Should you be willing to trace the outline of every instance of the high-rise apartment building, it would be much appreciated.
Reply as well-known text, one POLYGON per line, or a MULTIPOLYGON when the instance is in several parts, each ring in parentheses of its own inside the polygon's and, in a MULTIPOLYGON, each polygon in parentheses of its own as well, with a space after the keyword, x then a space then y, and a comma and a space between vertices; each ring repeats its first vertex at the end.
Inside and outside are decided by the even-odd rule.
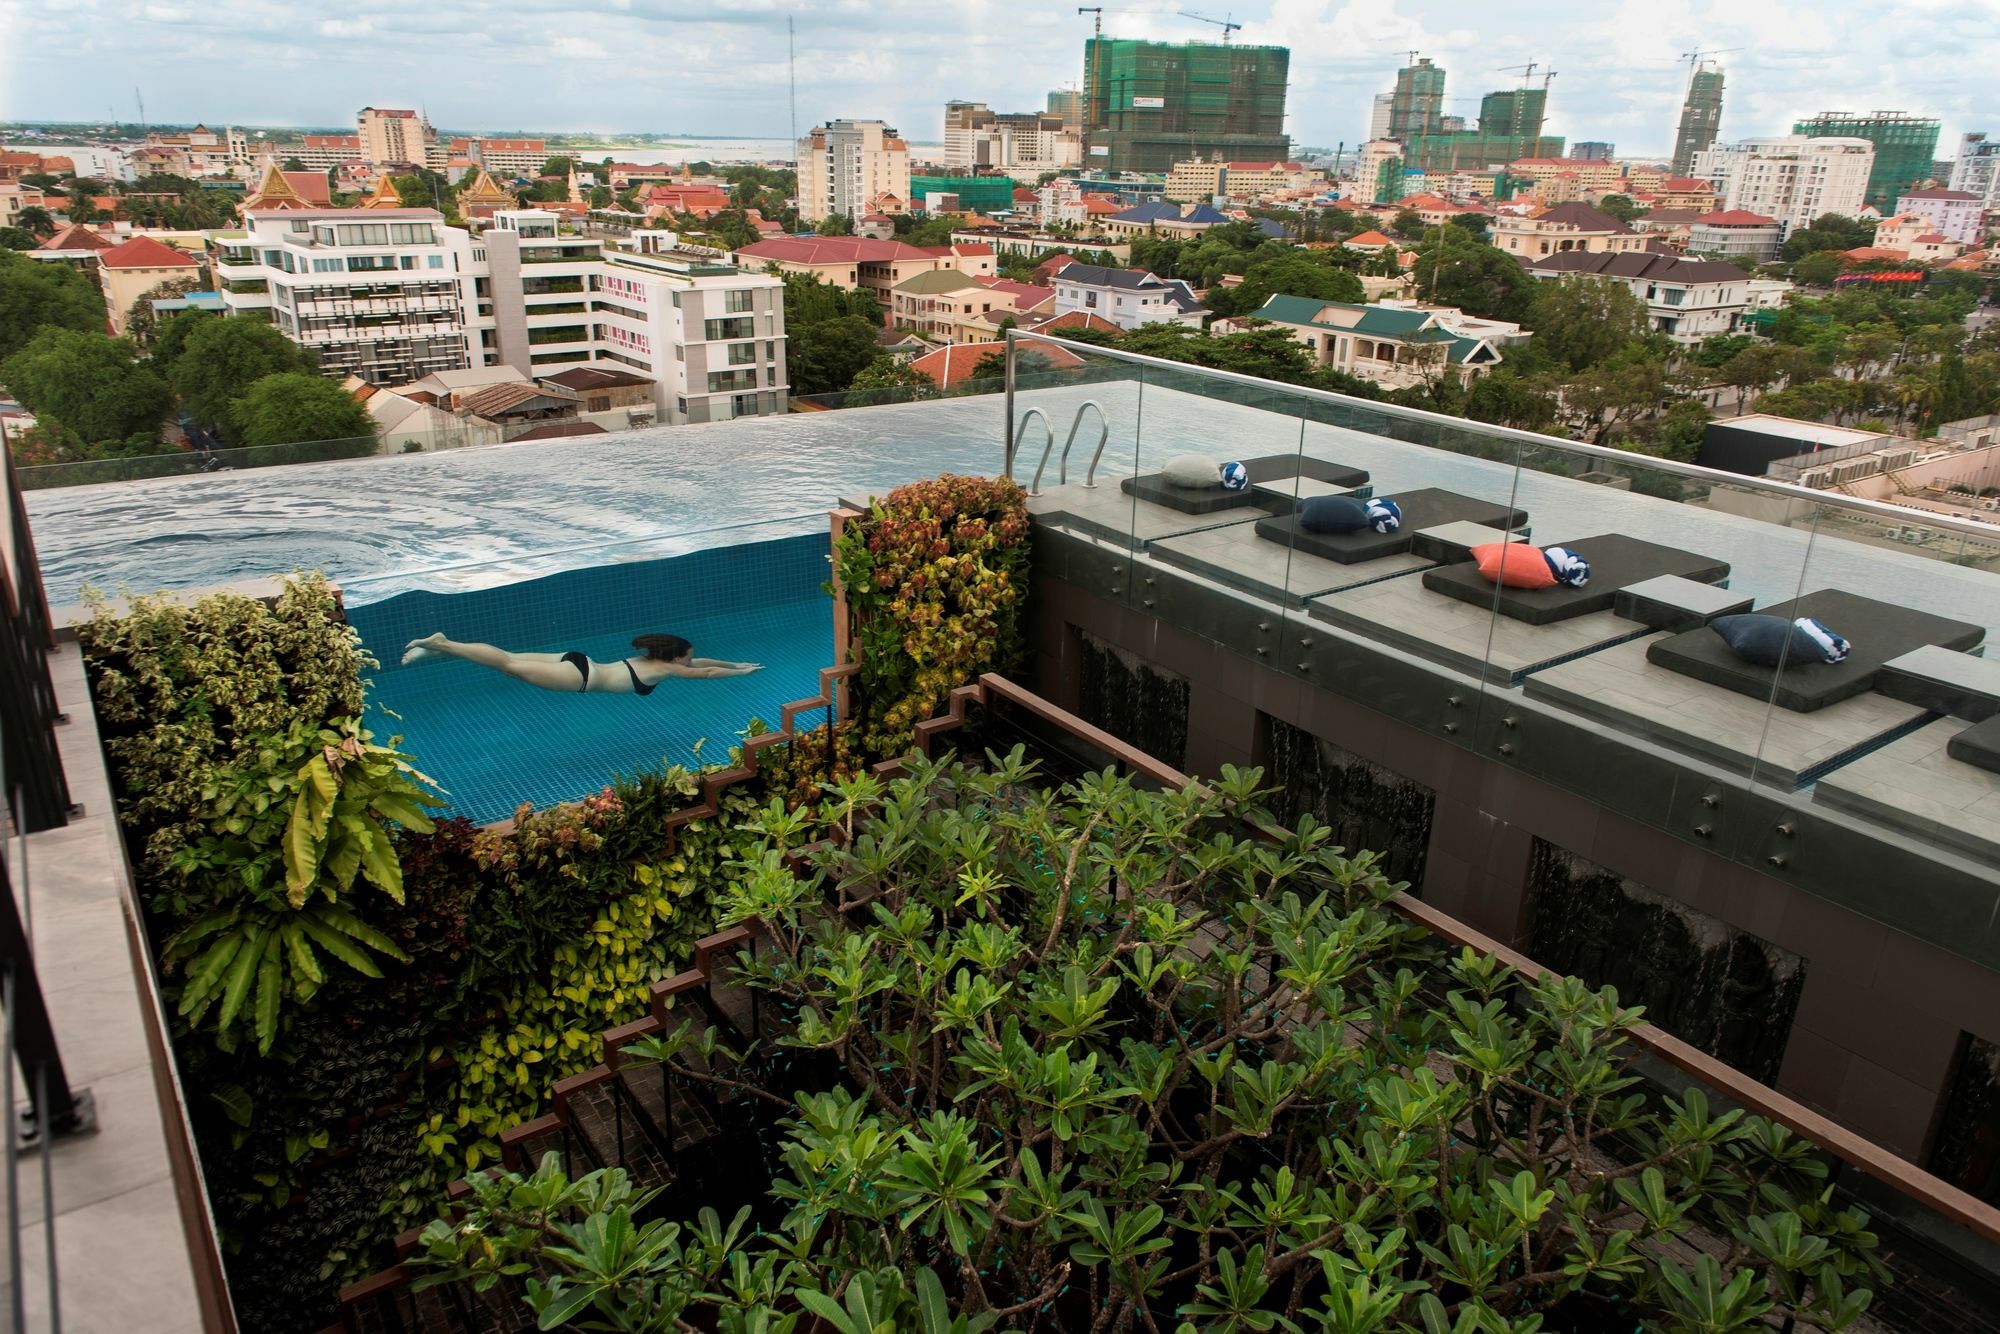
POLYGON ((1020 172, 1032 178, 1043 172, 1079 166, 1082 158, 1080 135, 1064 128, 1061 117, 1041 112, 995 113, 983 102, 951 101, 945 107, 943 151, 940 157, 941 164, 958 169, 986 168, 1002 172, 1020 172))
POLYGON ((1045 109, 1047 114, 1058 117, 1062 120, 1064 129, 1080 133, 1083 127, 1084 101, 1081 91, 1072 89, 1051 90, 1047 95, 1045 109))
POLYGON ((839 119, 814 128, 797 145, 799 210, 803 220, 813 224, 835 213, 857 219, 892 199, 896 208, 908 208, 910 193, 909 149, 897 130, 878 120, 839 119))
POLYGON ((1725 81, 1722 69, 1702 67, 1692 73, 1677 126, 1672 168, 1676 176, 1690 176, 1695 155, 1709 148, 1718 137, 1725 81))
POLYGON ((679 424, 787 411, 781 279, 736 265, 727 252, 679 246, 672 232, 639 231, 620 242, 562 234, 556 214, 535 209, 504 210, 479 231, 445 225, 436 209, 369 210, 250 211, 243 234, 219 241, 216 257, 230 314, 258 313, 314 355, 324 371, 386 386, 410 383, 436 371, 508 365, 532 377, 583 365, 616 365, 650 377, 659 421, 679 424))
POLYGON ((1615 160, 1615 143, 1602 141, 1577 141, 1570 146, 1569 158, 1576 160, 1603 161, 1615 160))
POLYGON ((426 147, 432 131, 414 110, 364 107, 357 114, 358 135, 363 160, 377 167, 414 164, 421 165, 426 161, 426 147))
POLYGON ((1719 210, 1742 211, 1778 219, 1788 235, 1828 213, 1854 215, 1866 200, 1876 148, 1867 140, 1858 138, 1817 138, 1797 135, 1742 140, 1732 144, 1717 144, 1695 155, 1689 176, 1709 183, 1716 193, 1719 210))
POLYGON ((1383 93, 1375 95, 1372 103, 1367 136, 1367 140, 1388 139, 1393 109, 1394 93, 1383 93))
POLYGON ((1397 71, 1394 89, 1389 95, 1389 112, 1386 130, 1382 136, 1408 145, 1417 136, 1442 132, 1445 79, 1445 69, 1437 66, 1426 56, 1397 71))
POLYGON ((1989 207, 2000 207, 2000 140, 1991 139, 1985 132, 1971 132, 1962 135, 1948 183, 1950 190, 1974 194, 1989 207))
POLYGON ((1403 195, 1403 160, 1401 146, 1392 139, 1373 139, 1360 146, 1355 171, 1355 186, 1359 202, 1371 204, 1397 202, 1403 195))
POLYGON ((1931 177, 1940 127, 1938 120, 1913 116, 1900 112, 1876 111, 1865 115, 1845 112, 1826 112, 1814 118, 1796 123, 1792 133, 1813 138, 1861 139, 1873 145, 1875 152, 1865 200, 1886 214, 1892 209, 1895 199, 1931 177))
POLYGON ((1086 42, 1088 167, 1165 174, 1175 163, 1198 157, 1228 160, 1289 160, 1291 142, 1283 129, 1290 54, 1284 47, 1191 42, 1177 43, 1095 37, 1086 42))

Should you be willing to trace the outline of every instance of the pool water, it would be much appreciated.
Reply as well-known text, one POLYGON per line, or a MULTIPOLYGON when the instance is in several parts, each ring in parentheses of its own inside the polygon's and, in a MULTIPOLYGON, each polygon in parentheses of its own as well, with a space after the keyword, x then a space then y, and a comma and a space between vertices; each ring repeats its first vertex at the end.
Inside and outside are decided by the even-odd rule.
POLYGON ((677 557, 564 573, 501 588, 453 594, 410 593, 352 609, 349 617, 380 666, 371 677, 369 725, 381 740, 400 734, 416 765, 445 788, 450 813, 483 823, 505 818, 525 801, 539 808, 600 790, 616 773, 723 761, 752 717, 776 727, 782 704, 818 693, 818 671, 832 664, 832 603, 824 591, 829 540, 821 533, 708 550, 677 557), (696 656, 763 663, 764 670, 742 677, 666 680, 649 696, 549 692, 461 660, 432 660, 401 666, 404 645, 435 630, 455 640, 485 642, 514 651, 581 652, 606 665, 636 654, 629 641, 642 632, 676 633, 692 641, 696 656))

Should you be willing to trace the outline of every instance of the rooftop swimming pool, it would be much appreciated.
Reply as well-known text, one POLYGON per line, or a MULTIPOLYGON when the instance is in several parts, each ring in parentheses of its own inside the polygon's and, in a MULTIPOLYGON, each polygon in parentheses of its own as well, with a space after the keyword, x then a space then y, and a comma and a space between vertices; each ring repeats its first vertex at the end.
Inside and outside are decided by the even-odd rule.
POLYGON ((655 558, 722 542, 824 529, 827 510, 839 495, 881 490, 937 472, 998 472, 1004 416, 999 399, 983 397, 646 430, 599 436, 33 491, 26 497, 52 605, 74 603, 87 583, 107 593, 197 589, 237 580, 317 568, 346 588, 349 604, 363 604, 417 589, 480 588, 585 565, 655 558))

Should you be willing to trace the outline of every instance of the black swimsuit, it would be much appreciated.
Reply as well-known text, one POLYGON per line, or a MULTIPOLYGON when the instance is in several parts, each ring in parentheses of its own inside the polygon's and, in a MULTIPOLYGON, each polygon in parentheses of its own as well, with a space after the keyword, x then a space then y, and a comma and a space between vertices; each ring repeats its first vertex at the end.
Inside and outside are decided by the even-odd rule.
MULTIPOLYGON (((579 693, 587 692, 590 675, 591 661, 585 653, 572 651, 562 655, 562 661, 575 667, 580 675, 579 693)), ((621 661, 627 670, 634 694, 643 697, 651 694, 657 687, 658 683, 647 684, 641 681, 629 659, 621 661)))

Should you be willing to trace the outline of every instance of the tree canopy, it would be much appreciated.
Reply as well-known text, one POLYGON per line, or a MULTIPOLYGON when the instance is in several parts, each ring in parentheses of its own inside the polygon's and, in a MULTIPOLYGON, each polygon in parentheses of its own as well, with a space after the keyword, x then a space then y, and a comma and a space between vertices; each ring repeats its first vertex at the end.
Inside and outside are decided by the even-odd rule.
POLYGON ((1258 260, 1246 267, 1242 283, 1234 287, 1217 287, 1210 290, 1207 304, 1219 314, 1251 314, 1261 308, 1272 295, 1287 295, 1317 300, 1358 303, 1366 299, 1362 284, 1351 271, 1315 257, 1329 252, 1292 251, 1258 260))
POLYGON ((1648 331, 1647 305, 1623 283, 1601 278, 1585 276, 1538 281, 1525 322, 1535 331, 1535 347, 1555 363, 1578 372, 1606 361, 1645 337, 1648 331))
POLYGON ((376 424, 363 405, 339 385, 313 372, 294 371, 270 374, 254 382, 231 408, 236 425, 235 444, 253 447, 305 442, 373 437, 376 424))
POLYGON ((45 431, 59 427, 70 449, 90 450, 110 443, 122 448, 131 436, 145 435, 157 443, 159 428, 172 402, 168 387, 152 368, 137 361, 133 343, 103 334, 50 326, 43 329, 0 365, 0 379, 22 404, 34 412, 45 431))
POLYGON ((1411 274, 1419 294, 1428 301, 1455 306, 1474 316, 1518 322, 1524 321, 1536 280, 1528 276, 1514 257, 1452 226, 1433 229, 1417 247, 1417 259, 1411 274))
POLYGON ((827 394, 847 390, 857 374, 873 362, 879 350, 878 325, 862 315, 844 315, 811 323, 795 330, 787 325, 786 357, 790 390, 793 395, 827 394))
POLYGON ((301 349, 268 323, 245 319, 218 319, 194 322, 181 341, 170 372, 170 381, 188 414, 206 429, 222 432, 234 444, 241 433, 234 406, 258 380, 270 375, 311 370, 310 360, 301 349))
POLYGON ((39 263, 14 250, 0 250, 0 361, 20 350, 44 326, 100 333, 105 328, 106 310, 98 285, 67 265, 39 263))

